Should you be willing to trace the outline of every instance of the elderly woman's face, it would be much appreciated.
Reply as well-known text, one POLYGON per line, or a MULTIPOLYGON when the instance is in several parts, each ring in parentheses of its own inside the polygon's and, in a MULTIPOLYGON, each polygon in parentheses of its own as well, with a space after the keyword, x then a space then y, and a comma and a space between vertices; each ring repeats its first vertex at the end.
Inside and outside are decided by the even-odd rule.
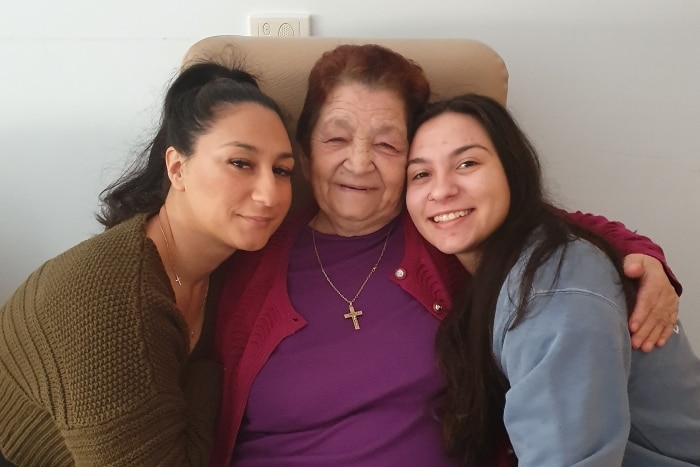
POLYGON ((344 235, 360 235, 375 231, 387 224, 399 214, 402 208, 408 147, 405 106, 397 94, 391 91, 374 89, 358 83, 341 84, 330 94, 320 112, 318 121, 311 135, 311 148, 309 174, 314 196, 320 207, 315 226, 322 231, 344 235))

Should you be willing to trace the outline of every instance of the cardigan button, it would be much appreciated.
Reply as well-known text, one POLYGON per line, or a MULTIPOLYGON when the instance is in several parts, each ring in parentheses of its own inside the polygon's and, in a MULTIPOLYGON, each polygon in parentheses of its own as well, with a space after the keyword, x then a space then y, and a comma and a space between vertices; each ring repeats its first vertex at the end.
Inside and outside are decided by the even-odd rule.
POLYGON ((394 274, 397 279, 404 279, 406 275, 406 273, 405 269, 401 268, 397 268, 394 274))
POLYGON ((434 311, 439 312, 442 310, 442 306, 440 304, 436 303, 435 302, 434 307, 433 305, 434 311))

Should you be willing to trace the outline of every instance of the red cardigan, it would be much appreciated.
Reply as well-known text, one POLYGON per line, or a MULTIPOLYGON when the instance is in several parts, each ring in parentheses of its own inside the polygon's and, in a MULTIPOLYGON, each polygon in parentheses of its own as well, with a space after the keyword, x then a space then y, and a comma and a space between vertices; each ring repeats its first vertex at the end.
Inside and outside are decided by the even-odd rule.
MULTIPOLYGON (((280 342, 306 325, 306 320, 293 309, 286 288, 286 276, 291 248, 300 233, 317 211, 311 208, 282 225, 264 249, 257 252, 238 252, 224 265, 225 281, 217 313, 216 342, 217 357, 224 367, 222 401, 210 466, 229 466, 251 386, 258 373, 280 342)), ((419 301, 427 311, 441 320, 451 305, 451 296, 463 286, 468 275, 454 256, 442 254, 420 236, 405 210, 401 215, 405 234, 405 253, 391 280, 419 301)), ((680 294, 680 285, 666 265, 663 250, 648 239, 629 231, 620 223, 612 223, 603 217, 577 213, 566 215, 574 222, 606 239, 623 256, 632 253, 643 253, 658 259, 665 265, 667 273, 680 294)))

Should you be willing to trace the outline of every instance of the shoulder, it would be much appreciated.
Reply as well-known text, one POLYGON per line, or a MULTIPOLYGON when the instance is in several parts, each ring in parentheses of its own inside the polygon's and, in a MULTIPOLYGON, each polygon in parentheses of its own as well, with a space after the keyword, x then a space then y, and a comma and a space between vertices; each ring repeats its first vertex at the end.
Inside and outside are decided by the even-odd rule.
POLYGON ((120 392, 128 391, 149 394, 153 391, 152 381, 155 374, 146 361, 154 355, 148 348, 148 341, 157 336, 161 341, 167 333, 176 346, 180 346, 178 332, 172 332, 165 323, 177 322, 173 293, 154 244, 145 237, 145 216, 137 216, 69 249, 48 262, 25 282, 23 297, 14 299, 11 307, 27 329, 31 328, 41 340, 45 371, 54 375, 51 397, 60 399, 71 394, 61 392, 64 385, 79 388, 81 393, 70 395, 80 402, 69 410, 59 404, 55 417, 65 424, 80 424, 81 413, 90 419, 89 423, 117 416, 134 407, 100 407, 92 402, 92 395, 100 393, 104 400, 119 400, 120 392), (127 376, 114 368, 128 368, 127 376))
MULTIPOLYGON (((557 250, 536 272, 531 290, 527 291, 526 314, 518 325, 519 334, 545 334, 554 336, 566 332, 581 334, 595 333, 611 331, 617 333, 621 324, 626 322, 627 306, 619 274, 606 254, 588 241, 575 239, 557 250)), ((494 344, 499 348, 515 320, 517 305, 520 298, 524 270, 531 253, 529 248, 522 255, 505 280, 498 298, 494 320, 494 344)))
POLYGON ((47 320, 60 327, 81 322, 83 326, 107 320, 110 313, 118 314, 123 319, 130 313, 137 313, 144 300, 151 300, 156 295, 170 301, 173 297, 167 278, 155 246, 145 235, 146 215, 138 215, 77 245, 49 261, 30 278, 31 293, 25 306, 25 312, 34 314, 38 319, 47 320), (96 312, 100 318, 96 320, 96 312))
POLYGON ((154 243, 146 237, 145 228, 147 219, 145 215, 138 215, 78 245, 54 260, 51 271, 59 273, 62 286, 77 296, 76 300, 91 308, 98 302, 105 304, 127 301, 131 307, 140 307, 142 301, 152 299, 154 293, 168 300, 175 300, 161 260, 154 243))
POLYGON ((113 280, 115 275, 121 275, 130 270, 139 268, 147 242, 145 235, 145 226, 146 216, 138 215, 93 237, 78 244, 48 262, 48 266, 66 280, 72 280, 91 277, 95 274, 106 276, 113 280))
MULTIPOLYGON (((609 298, 616 298, 621 290, 621 282, 620 277, 611 259, 601 250, 586 240, 576 238, 556 250, 537 270, 534 279, 532 289, 529 293, 531 298, 542 294, 549 295, 557 293, 589 293, 609 298)), ((520 286, 527 263, 531 258, 532 246, 525 250, 508 275, 502 291, 511 294, 515 291, 520 292, 520 286)))

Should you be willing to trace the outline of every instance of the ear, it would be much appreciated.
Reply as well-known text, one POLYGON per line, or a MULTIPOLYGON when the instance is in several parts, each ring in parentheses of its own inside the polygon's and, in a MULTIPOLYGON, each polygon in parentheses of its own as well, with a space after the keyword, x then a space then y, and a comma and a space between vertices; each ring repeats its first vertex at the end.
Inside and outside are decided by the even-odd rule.
POLYGON ((165 162, 167 174, 170 180, 172 188, 180 191, 184 190, 183 175, 182 171, 186 158, 178 152, 174 147, 170 146, 166 151, 165 156, 165 162))

